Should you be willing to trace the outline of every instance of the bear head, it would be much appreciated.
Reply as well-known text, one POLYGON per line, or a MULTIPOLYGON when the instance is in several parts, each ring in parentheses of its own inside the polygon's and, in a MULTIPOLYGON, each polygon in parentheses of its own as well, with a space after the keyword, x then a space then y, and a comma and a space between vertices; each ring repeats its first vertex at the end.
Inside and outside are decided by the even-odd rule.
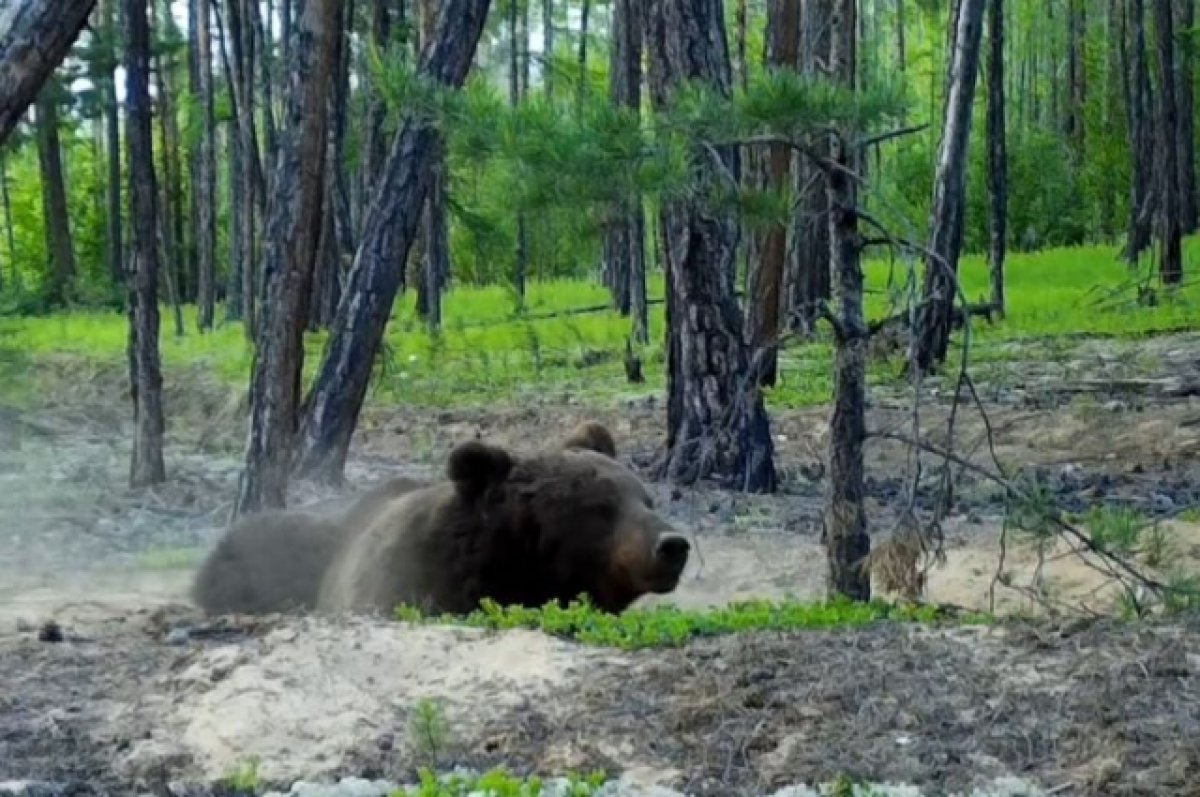
POLYGON ((608 429, 592 421, 578 427, 562 444, 525 458, 477 440, 460 445, 450 454, 447 469, 463 513, 455 525, 470 524, 470 552, 478 584, 474 591, 502 603, 538 607, 554 600, 564 604, 584 594, 603 611, 620 612, 645 593, 667 594, 676 588, 689 557, 690 544, 655 510, 652 499, 639 476, 615 458, 616 448, 608 429))

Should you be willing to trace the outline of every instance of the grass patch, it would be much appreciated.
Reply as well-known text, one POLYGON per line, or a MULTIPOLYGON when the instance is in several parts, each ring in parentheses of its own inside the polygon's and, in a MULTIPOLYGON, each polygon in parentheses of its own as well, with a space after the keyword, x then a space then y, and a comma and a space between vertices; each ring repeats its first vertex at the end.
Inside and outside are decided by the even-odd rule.
POLYGON ((695 638, 758 631, 783 631, 858 628, 881 622, 935 623, 941 621, 976 624, 991 622, 983 613, 956 616, 941 607, 926 605, 897 605, 879 601, 864 603, 843 599, 814 603, 758 600, 732 603, 725 607, 696 611, 669 606, 629 610, 619 615, 598 611, 583 597, 565 607, 552 604, 536 609, 499 605, 486 599, 480 608, 468 615, 425 615, 412 606, 398 606, 394 614, 397 620, 418 623, 443 623, 495 630, 530 629, 591 645, 631 649, 679 646, 695 638))
MULTIPOLYGON (((479 775, 452 774, 439 776, 426 769, 421 770, 418 786, 393 791, 389 797, 467 797, 477 795, 487 795, 491 797, 539 797, 548 792, 547 782, 538 777, 522 778, 513 775, 503 768, 496 768, 479 775)), ((560 779, 552 793, 560 797, 589 797, 599 791, 607 779, 605 773, 597 772, 584 776, 572 774, 560 779)))
MULTIPOLYGON (((495 404, 499 399, 515 403, 581 394, 597 402, 660 391, 665 387, 663 344, 665 323, 662 304, 650 308, 650 346, 642 352, 646 384, 634 386, 625 383, 621 359, 630 322, 613 311, 568 315, 562 311, 607 304, 606 290, 583 279, 529 283, 524 311, 519 314, 508 287, 458 286, 444 297, 442 333, 431 334, 416 315, 411 293, 396 302, 368 401, 434 407, 495 404)), ((1007 265, 1008 317, 997 325, 974 321, 975 361, 1002 374, 1002 364, 1018 357, 1013 341, 1045 348, 1046 359, 1069 343, 1052 338, 1070 335, 1134 337, 1194 327, 1200 315, 1200 282, 1195 280, 1169 293, 1158 291, 1156 304, 1146 307, 1133 302, 1135 275, 1117 257, 1113 247, 1090 246, 1011 255, 1007 265)), ((123 364, 127 339, 125 316, 109 310, 56 313, 45 317, 9 318, 2 329, 4 348, 30 358, 63 353, 123 364)), ((172 313, 164 307, 160 342, 168 383, 175 368, 197 365, 238 387, 247 384, 253 353, 240 324, 225 324, 202 336, 196 331, 194 307, 184 308, 184 335, 176 336, 172 313)), ((780 384, 767 394, 768 405, 776 409, 812 406, 829 401, 832 392, 830 339, 823 334, 813 341, 795 341, 783 351, 780 384)), ((895 312, 890 300, 903 278, 902 265, 873 260, 866 264, 866 311, 871 319, 895 312)), ((987 268, 983 257, 969 255, 960 264, 964 292, 972 302, 987 296, 987 268)), ((306 378, 311 380, 325 344, 325 333, 306 334, 306 378)), ((871 363, 867 380, 876 385, 898 380, 896 362, 871 363)), ((1185 242, 1187 269, 1200 259, 1200 237, 1185 242)), ((663 296, 662 274, 655 274, 648 285, 651 297, 663 296)))

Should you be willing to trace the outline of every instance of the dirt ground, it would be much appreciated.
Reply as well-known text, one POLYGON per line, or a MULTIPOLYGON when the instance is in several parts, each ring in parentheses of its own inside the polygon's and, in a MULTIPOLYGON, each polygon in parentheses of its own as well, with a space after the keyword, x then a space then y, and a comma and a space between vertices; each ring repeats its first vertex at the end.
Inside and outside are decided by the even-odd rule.
MULTIPOLYGON (((1182 572, 1200 572, 1200 527, 1190 509, 1199 503, 1200 402, 1186 387, 1200 378, 1199 336, 1170 336, 1129 343, 1081 340, 1065 358, 984 369, 976 384, 987 414, 963 404, 955 414, 956 488, 950 515, 941 523, 947 560, 928 574, 930 600, 1026 617, 1057 611, 1069 617, 984 631, 884 628, 830 633, 766 634, 694 643, 680 650, 628 654, 595 650, 529 633, 494 635, 450 629, 410 629, 384 620, 272 618, 250 627, 210 626, 185 603, 192 568, 221 531, 237 477, 245 414, 239 396, 204 377, 168 384, 169 483, 148 492, 126 490, 127 424, 119 374, 95 376, 84 395, 68 361, 43 373, 50 398, 37 413, 0 409, 0 682, 0 777, 100 782, 119 793, 180 780, 212 781, 256 756, 268 780, 371 773, 400 778, 422 763, 488 765, 548 773, 597 765, 702 795, 759 794, 795 781, 822 781, 840 773, 955 790, 1005 774, 1026 777, 1059 794, 1188 794, 1200 775, 1199 639, 1190 625, 1123 625, 1074 619, 1076 612, 1110 607, 1121 589, 1060 542, 1039 550, 1010 531, 1001 567, 1002 491, 970 468, 1021 467, 1059 504, 1077 513, 1099 504, 1127 506, 1162 522, 1163 561, 1182 572), (409 723, 423 697, 445 706, 448 737, 443 749, 422 750, 409 723), (53 617, 67 634, 62 644, 38 642, 38 627, 53 617)), ((751 597, 821 597, 825 555, 819 541, 826 410, 821 408, 772 416, 785 489, 773 497, 746 497, 706 488, 653 487, 671 520, 693 535, 697 552, 677 593, 645 600, 700 607, 751 597)), ((522 408, 422 413, 378 406, 365 412, 347 472, 354 486, 398 474, 431 476, 453 444, 478 434, 519 448, 588 416, 609 423, 628 462, 646 467, 662 434, 662 408, 655 396, 631 394, 599 408, 570 401, 519 402, 522 408)), ((938 501, 940 458, 924 454, 921 483, 911 492, 911 448, 886 434, 912 437, 912 407, 899 393, 875 389, 869 413, 868 490, 874 543, 884 545, 909 505, 924 520, 938 501)), ((920 407, 921 438, 941 447, 950 410, 945 385, 920 407)), ((331 499, 330 492, 299 484, 292 503, 331 499)))

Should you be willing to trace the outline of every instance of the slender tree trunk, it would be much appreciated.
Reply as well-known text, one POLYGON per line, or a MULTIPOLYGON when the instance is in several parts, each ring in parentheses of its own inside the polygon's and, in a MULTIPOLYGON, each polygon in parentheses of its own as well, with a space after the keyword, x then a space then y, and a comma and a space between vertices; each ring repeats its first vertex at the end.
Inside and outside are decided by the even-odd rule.
MULTIPOLYGON (((297 464, 300 474, 340 482, 348 448, 367 390, 374 361, 398 290, 403 286, 404 272, 394 264, 405 262, 413 241, 430 179, 439 136, 430 122, 419 116, 406 116, 392 143, 375 198, 371 204, 346 289, 347 294, 332 329, 314 385, 308 397, 297 464)), ((490 0, 443 0, 434 37, 422 51, 420 71, 433 81, 456 88, 462 85, 470 66, 490 7, 490 0)))
MULTIPOLYGON (((511 107, 516 108, 521 100, 519 56, 518 13, 518 0, 509 0, 508 31, 510 40, 509 83, 509 98, 511 107)), ((514 286, 519 305, 523 307, 525 298, 528 267, 528 239, 526 218, 524 212, 518 211, 516 218, 516 245, 514 267, 514 286)), ((586 46, 586 36, 581 39, 580 51, 581 70, 586 46)), ((583 15, 587 14, 587 0, 584 1, 583 15)), ((581 81, 580 96, 584 90, 585 81, 581 81)), ((584 24, 586 28, 586 15, 584 24)))
MULTIPOLYGON (((769 421, 742 336, 743 323, 729 276, 737 247, 738 227, 731 214, 702 205, 703 187, 693 197, 673 199, 663 205, 661 222, 667 278, 668 354, 668 440, 660 471, 669 479, 687 485, 715 476, 736 488, 752 492, 774 492, 776 480, 769 421)), ((646 46, 650 57, 650 93, 655 108, 664 108, 681 83, 693 80, 703 81, 725 95, 731 91, 731 70, 721 0, 650 0, 646 46)), ((692 155, 695 178, 713 184, 739 172, 736 148, 723 146, 716 154, 722 161, 718 168, 709 152, 697 149, 692 155)))
POLYGON ((4 143, 15 126, 36 98, 43 86, 64 59, 82 30, 97 0, 15 0, 0 7, 0 144, 4 143))
MULTIPOLYGON (((781 333, 780 312, 786 310, 782 295, 787 254, 787 227, 779 223, 758 236, 760 242, 753 248, 759 257, 748 263, 749 281, 747 308, 747 338, 752 346, 753 356, 759 364, 758 377, 762 385, 774 386, 776 382, 778 342, 781 333)), ((800 22, 800 0, 771 0, 768 5, 767 30, 767 64, 769 68, 791 70, 798 69, 800 22)), ((791 148, 777 144, 766 147, 764 161, 765 183, 771 189, 782 192, 789 185, 792 154, 791 148)))
POLYGON ((1159 274, 1164 284, 1177 284, 1182 281, 1182 257, 1179 189, 1180 185, 1179 128, 1177 101, 1174 20, 1170 0, 1154 0, 1158 55, 1159 98, 1156 143, 1159 165, 1158 235, 1159 239, 1159 274))
POLYGON ((153 156, 151 106, 149 93, 150 41, 146 0, 124 0, 127 131, 133 246, 131 325, 131 385, 135 410, 135 434, 131 460, 130 485, 136 487, 163 482, 166 477, 163 450, 164 425, 162 403, 162 380, 159 355, 158 270, 159 266, 157 190, 153 156))
POLYGON ((1195 232, 1200 224, 1200 209, 1198 205, 1196 166, 1195 83, 1195 48, 1198 40, 1195 31, 1195 0, 1175 0, 1178 18, 1177 33, 1188 32, 1178 49, 1176 86, 1178 91, 1177 110, 1178 121, 1177 138, 1179 177, 1179 213, 1182 233, 1186 235, 1195 232))
POLYGON ((245 255, 242 248, 244 239, 242 228, 245 219, 244 204, 253 201, 244 195, 243 188, 244 156, 236 121, 225 125, 228 174, 229 212, 229 269, 227 287, 226 318, 230 321, 239 321, 244 318, 243 279, 243 270, 245 266, 245 255))
POLYGON ((216 289, 216 211, 216 128, 212 74, 211 29, 209 18, 209 0, 196 0, 196 29, 193 33, 196 43, 199 97, 201 108, 201 124, 197 170, 197 183, 193 188, 193 200, 196 209, 197 277, 198 328, 202 331, 211 330, 214 320, 216 289))
POLYGON ((988 92, 987 115, 988 160, 987 179, 989 202, 989 250, 988 254, 991 294, 991 303, 1002 316, 1005 311, 1004 273, 1007 226, 1007 166, 1005 92, 1004 85, 1004 0, 989 0, 988 16, 989 26, 988 92))
POLYGON ((905 0, 894 0, 895 4, 896 34, 896 43, 897 67, 901 73, 905 73, 907 68, 906 25, 905 0))
POLYGON ((1132 167, 1130 219, 1125 256, 1130 264, 1135 264, 1141 254, 1150 244, 1154 211, 1156 203, 1153 174, 1154 166, 1154 139, 1152 129, 1152 98, 1145 31, 1145 13, 1143 0, 1131 0, 1130 7, 1132 42, 1132 52, 1130 99, 1130 138, 1132 167))
MULTIPOLYGON (((829 200, 825 174, 807 159, 798 156, 793 158, 794 190, 799 198, 789 234, 785 283, 787 326, 792 331, 811 331, 815 324, 819 302, 831 296, 829 200)), ((833 11, 832 0, 803 0, 801 11, 801 41, 800 48, 801 68, 807 75, 814 76, 824 73, 830 49, 830 34, 833 11)), ((814 137, 808 144, 816 153, 827 151, 828 141, 823 137, 814 137)))
MULTIPOLYGON (((183 213, 182 166, 180 154, 180 136, 174 99, 175 95, 173 82, 174 58, 168 61, 159 49, 153 49, 152 60, 156 81, 160 131, 163 143, 160 218, 164 247, 166 275, 173 285, 171 298, 175 316, 176 336, 184 335, 181 304, 190 300, 194 293, 185 255, 183 213)), ((177 34, 166 1, 160 15, 152 0, 150 7, 150 21, 152 28, 164 27, 166 33, 177 34)))
POLYGON ((948 351, 962 232, 961 220, 965 201, 967 155, 982 33, 985 0, 963 0, 952 59, 945 119, 935 178, 930 220, 929 255, 926 261, 922 308, 918 315, 918 331, 912 343, 916 348, 916 366, 926 373, 945 360, 948 351))
MULTIPOLYGON (((827 589, 830 596, 865 601, 871 598, 870 574, 864 563, 871 550, 865 508, 863 449, 866 434, 865 417, 867 330, 863 310, 863 276, 860 261, 860 244, 857 226, 857 202, 855 182, 847 174, 855 168, 851 131, 841 129, 830 138, 830 155, 836 166, 827 172, 833 299, 835 308, 834 405, 830 426, 829 477, 826 490, 823 531, 828 566, 827 589)), ((833 77, 847 87, 855 85, 855 0, 835 0, 831 25, 830 69, 833 77)))
POLYGON ((307 0, 293 31, 286 124, 281 137, 272 186, 275 195, 267 223, 266 290, 253 370, 250 438, 236 508, 238 514, 285 505, 294 439, 302 393, 303 335, 326 187, 327 138, 341 42, 339 0, 307 0))
POLYGON ((48 262, 47 298, 53 304, 67 303, 72 295, 76 268, 59 134, 58 96, 61 89, 55 80, 50 80, 36 99, 36 129, 43 200, 42 204, 48 262))
POLYGON ((123 244, 120 131, 119 110, 116 89, 117 45, 119 29, 116 18, 116 0, 104 0, 101 4, 102 25, 107 42, 105 53, 107 61, 104 69, 100 89, 105 98, 104 111, 107 175, 106 184, 106 257, 109 275, 114 286, 120 286, 124 281, 125 272, 123 244))
POLYGON ((18 268, 15 238, 15 231, 12 213, 12 205, 9 191, 7 163, 2 146, 0 146, 0 202, 3 206, 3 211, 5 226, 11 282, 11 290, 19 295, 22 290, 21 272, 18 268))
POLYGON ((580 82, 577 96, 579 105, 581 108, 588 90, 588 44, 591 5, 590 0, 582 0, 581 5, 580 28, 580 35, 578 47, 578 66, 580 82))
POLYGON ((1085 134, 1084 113, 1086 102, 1086 20, 1084 0, 1068 0, 1067 11, 1068 45, 1068 102, 1064 128, 1068 143, 1077 167, 1082 164, 1085 156, 1085 134))
MULTIPOLYGON (((387 155, 387 140, 384 130, 386 111, 382 93, 372 77, 368 75, 367 100, 367 116, 360 181, 361 209, 356 215, 355 231, 361 234, 365 213, 363 209, 369 206, 373 199, 375 187, 387 155)), ((371 10, 370 43, 381 51, 391 43, 393 26, 391 0, 372 0, 371 10)), ((397 24, 402 27, 406 22, 406 4, 402 0, 396 4, 397 24)))
POLYGON ((554 0, 542 0, 543 44, 543 85, 546 95, 552 98, 554 94, 554 71, 553 60, 555 44, 554 7, 554 0))
POLYGON ((744 90, 748 84, 747 43, 747 0, 735 0, 735 41, 734 74, 735 79, 744 90))

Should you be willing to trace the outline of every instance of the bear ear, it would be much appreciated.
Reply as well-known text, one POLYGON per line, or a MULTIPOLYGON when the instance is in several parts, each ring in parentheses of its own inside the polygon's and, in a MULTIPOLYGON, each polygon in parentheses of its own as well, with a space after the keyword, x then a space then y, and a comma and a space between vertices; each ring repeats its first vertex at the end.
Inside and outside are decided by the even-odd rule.
POLYGON ((508 452, 500 448, 476 440, 458 446, 451 452, 447 465, 447 475, 455 484, 460 494, 467 498, 476 498, 490 486, 501 483, 506 480, 514 464, 508 452))
POLYGON ((601 423, 594 421, 586 421, 577 426, 568 437, 563 445, 564 449, 578 449, 589 450, 606 455, 611 458, 616 458, 616 448, 614 439, 610 431, 601 423))

